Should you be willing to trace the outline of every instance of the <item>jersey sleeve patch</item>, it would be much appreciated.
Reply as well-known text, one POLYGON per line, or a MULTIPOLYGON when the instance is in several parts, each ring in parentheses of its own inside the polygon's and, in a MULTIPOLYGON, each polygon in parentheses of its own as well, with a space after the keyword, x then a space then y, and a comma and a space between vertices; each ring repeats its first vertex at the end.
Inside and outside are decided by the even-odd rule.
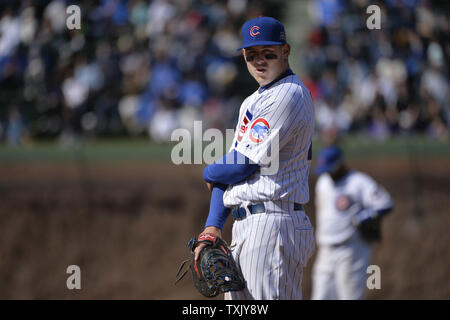
POLYGON ((239 142, 241 142, 242 139, 247 130, 248 125, 251 120, 252 120, 253 116, 248 109, 246 112, 244 116, 241 125, 240 123, 240 128, 237 134, 237 140, 235 144, 235 148, 239 142))
POLYGON ((251 141, 255 143, 259 143, 263 142, 266 137, 270 134, 270 127, 267 121, 263 118, 259 118, 255 120, 250 129, 249 137, 251 141))

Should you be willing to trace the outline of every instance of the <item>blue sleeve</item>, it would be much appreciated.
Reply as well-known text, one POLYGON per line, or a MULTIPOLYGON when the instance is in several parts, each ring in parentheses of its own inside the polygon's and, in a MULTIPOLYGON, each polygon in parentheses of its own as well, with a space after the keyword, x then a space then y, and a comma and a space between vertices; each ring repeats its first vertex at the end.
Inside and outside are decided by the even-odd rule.
POLYGON ((365 209, 357 213, 353 218, 353 223, 357 225, 363 222, 381 217, 391 212, 393 208, 394 207, 389 207, 383 209, 377 210, 369 209, 365 209))
POLYGON ((222 230, 228 216, 230 212, 230 209, 224 206, 223 201, 223 195, 227 187, 226 185, 222 184, 215 184, 213 188, 211 196, 209 214, 206 222, 205 227, 212 226, 217 227, 222 230))
POLYGON ((233 150, 226 154, 223 158, 208 166, 204 169, 203 176, 205 181, 212 183, 219 183, 228 185, 230 184, 234 184, 245 179, 254 173, 258 169, 261 167, 258 164, 251 162, 251 160, 235 150, 233 150))

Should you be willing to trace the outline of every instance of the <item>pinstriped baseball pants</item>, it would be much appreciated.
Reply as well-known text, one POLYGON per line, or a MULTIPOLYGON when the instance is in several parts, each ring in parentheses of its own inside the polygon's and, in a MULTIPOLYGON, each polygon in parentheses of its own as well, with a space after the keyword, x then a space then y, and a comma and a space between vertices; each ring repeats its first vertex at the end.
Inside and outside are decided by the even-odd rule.
POLYGON ((319 247, 312 271, 312 277, 313 283, 311 300, 355 300, 364 299, 367 277, 367 267, 369 266, 372 253, 372 246, 364 241, 360 236, 358 232, 355 232, 352 237, 342 244, 333 246, 329 245, 319 245, 319 247))
POLYGON ((314 252, 315 248, 314 231, 309 219, 303 211, 297 211, 285 214, 275 213, 266 213, 251 215, 242 220, 235 221, 233 225, 231 246, 234 259, 240 267, 246 282, 246 288, 241 291, 229 292, 225 294, 225 299, 236 300, 254 300, 302 299, 302 283, 303 269, 314 252))

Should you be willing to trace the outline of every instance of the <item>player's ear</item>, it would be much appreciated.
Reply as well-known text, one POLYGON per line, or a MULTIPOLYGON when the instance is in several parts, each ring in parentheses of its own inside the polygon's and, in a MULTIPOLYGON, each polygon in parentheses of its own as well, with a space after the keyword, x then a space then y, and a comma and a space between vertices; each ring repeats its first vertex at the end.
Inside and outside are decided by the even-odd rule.
POLYGON ((282 53, 285 58, 289 57, 291 48, 289 44, 287 43, 282 45, 282 53))

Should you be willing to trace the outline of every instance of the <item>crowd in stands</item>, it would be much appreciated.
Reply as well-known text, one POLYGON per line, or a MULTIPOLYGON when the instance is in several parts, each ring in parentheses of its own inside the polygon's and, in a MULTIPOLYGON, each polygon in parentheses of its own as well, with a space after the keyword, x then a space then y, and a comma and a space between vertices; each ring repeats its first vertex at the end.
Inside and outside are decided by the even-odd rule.
POLYGON ((268 9, 276 14, 276 6, 265 1, 227 0, 220 1, 200 0, 119 0, 77 1, 81 15, 81 30, 68 30, 66 23, 69 15, 66 11, 73 1, 10 1, 8 5, 0 5, 0 107, 0 137, 13 143, 19 143, 20 137, 58 137, 62 143, 72 143, 82 136, 97 135, 136 135, 147 134, 157 141, 168 141, 174 128, 192 126, 193 120, 203 120, 208 127, 231 128, 242 97, 249 93, 245 80, 238 77, 239 69, 244 66, 236 49, 240 43, 240 26, 249 17, 266 14, 268 9))
POLYGON ((445 1, 411 0, 361 1, 357 0, 341 1, 318 0, 310 2, 309 13, 313 26, 307 36, 308 41, 302 54, 302 60, 308 72, 308 85, 314 96, 317 128, 319 132, 337 132, 343 134, 351 132, 361 132, 381 141, 394 135, 408 135, 412 133, 420 133, 433 138, 444 140, 448 139, 450 120, 449 60, 450 50, 450 3, 445 1), (381 20, 380 29, 368 29, 367 21, 371 14, 367 13, 367 7, 374 3, 379 7, 381 20))
MULTIPOLYGON (((204 127, 234 128, 238 109, 243 99, 257 87, 245 70, 245 64, 236 49, 240 44, 240 28, 243 22, 256 16, 270 15, 282 20, 284 1, 230 0, 121 0, 75 1, 81 10, 81 30, 68 30, 66 23, 69 15, 66 10, 74 1, 54 0, 4 1, 0 7, 0 140, 15 145, 37 138, 58 138, 61 143, 71 145, 84 137, 104 135, 149 135, 154 141, 168 141, 174 128, 192 128, 193 120, 202 120, 204 127)), ((444 2, 424 0, 388 0, 375 3, 381 8, 381 30, 368 30, 366 7, 374 1, 358 0, 341 1, 315 0, 308 3, 308 14, 311 21, 306 42, 296 57, 304 67, 305 74, 299 74, 311 91, 315 101, 317 129, 318 133, 332 130, 342 133, 363 132, 381 140, 395 134, 420 132, 437 139, 447 139, 450 124, 448 59, 450 50, 449 37, 450 27, 448 6, 444 2)))

